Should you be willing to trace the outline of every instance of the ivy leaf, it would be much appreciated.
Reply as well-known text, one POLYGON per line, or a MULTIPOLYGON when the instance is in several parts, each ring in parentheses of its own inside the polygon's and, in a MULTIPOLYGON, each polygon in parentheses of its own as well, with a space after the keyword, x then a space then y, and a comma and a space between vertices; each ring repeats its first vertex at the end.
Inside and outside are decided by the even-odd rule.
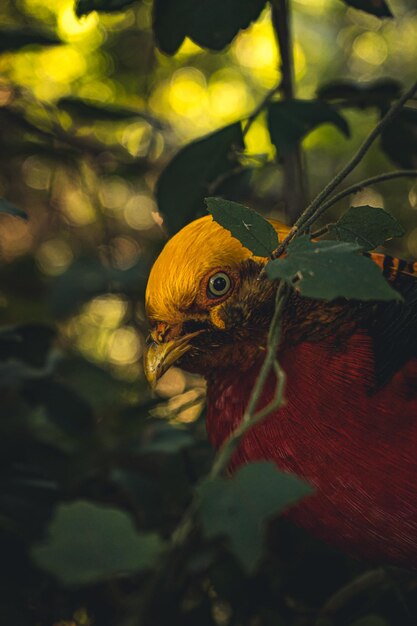
POLYGON ((45 543, 32 548, 32 557, 39 567, 55 576, 63 584, 67 586, 89 584, 108 579, 115 576, 129 574, 151 568, 161 553, 164 544, 155 533, 138 533, 135 528, 131 516, 122 510, 97 505, 81 500, 58 506, 49 528, 49 537, 45 543))
POLYGON ((308 134, 317 127, 326 123, 330 123, 336 126, 346 137, 350 137, 350 132, 348 124, 344 118, 330 105, 324 101, 314 100, 291 100, 291 101, 272 102, 268 107, 268 125, 271 139, 277 150, 279 155, 283 156, 289 152, 308 134))
POLYGON ((62 44, 62 41, 52 34, 42 30, 27 28, 19 29, 2 27, 0 30, 0 53, 16 51, 27 46, 39 45, 46 46, 57 45, 62 44))
POLYGON ((250 23, 257 19, 266 4, 266 0, 154 0, 153 29, 159 49, 167 54, 175 54, 186 36, 202 47, 218 51, 226 47, 234 38, 240 30, 248 27, 250 23))
POLYGON ((343 0, 346 4, 352 7, 366 12, 382 18, 385 17, 394 17, 387 3, 383 0, 343 0))
POLYGON ((136 0, 76 0, 75 11, 78 17, 89 14, 93 11, 108 12, 115 12, 123 10, 127 6, 133 3, 136 0))
POLYGON ((330 230, 335 233, 338 239, 342 241, 355 243, 360 246, 363 250, 371 250, 382 244, 388 240, 397 237, 401 237, 405 232, 400 223, 391 215, 382 209, 369 206, 361 206, 359 207, 352 207, 334 224, 330 224, 330 230))
POLYGON ((233 147, 242 150, 244 145, 240 123, 235 123, 189 144, 179 151, 162 173, 158 181, 156 195, 159 208, 165 219, 165 223, 171 235, 197 216, 203 214, 203 200, 211 183, 217 178, 234 170, 238 164, 237 156, 233 153, 233 147))
POLYGON ((28 216, 26 212, 18 208, 7 200, 3 198, 0 198, 0 213, 5 213, 12 216, 20 218, 24 220, 28 220, 28 216))
POLYGON ((205 480, 198 488, 198 495, 200 499, 200 512, 205 536, 210 538, 225 534, 229 542, 231 549, 247 571, 253 571, 262 555, 264 525, 270 517, 285 510, 312 491, 311 487, 295 476, 281 472, 273 463, 264 461, 247 465, 238 470, 231 479, 218 478, 205 480))
POLYGON ((238 203, 218 198, 206 198, 206 204, 215 221, 231 232, 232 236, 237 239, 256 256, 268 257, 278 246, 278 237, 276 232, 272 225, 259 214, 255 211, 238 203))
POLYGON ((321 241, 314 243, 310 241, 308 236, 301 236, 289 244, 286 257, 269 262, 266 268, 267 274, 270 279, 283 279, 298 290, 304 296, 318 299, 331 300, 341 297, 349 299, 368 301, 379 301, 402 300, 401 295, 388 284, 377 265, 368 257, 361 254, 361 247, 356 244, 347 242, 321 241))

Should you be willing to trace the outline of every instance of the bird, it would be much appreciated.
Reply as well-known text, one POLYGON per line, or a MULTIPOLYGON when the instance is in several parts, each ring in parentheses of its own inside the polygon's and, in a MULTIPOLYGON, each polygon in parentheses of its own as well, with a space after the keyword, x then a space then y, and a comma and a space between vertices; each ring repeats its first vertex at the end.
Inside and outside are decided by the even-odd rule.
MULTIPOLYGON (((280 470, 297 475, 312 485, 314 492, 290 508, 284 515, 314 536, 352 556, 376 563, 417 569, 417 263, 410 263, 373 251, 368 255, 379 265, 387 280, 402 294, 403 302, 361 302, 339 298, 330 302, 304 297, 293 288, 282 315, 282 329, 277 358, 286 375, 285 404, 254 426, 244 435, 230 462, 230 473, 246 463, 265 460, 274 462, 280 470)), ((151 386, 175 363, 186 371, 202 374, 207 382, 206 430, 211 444, 218 449, 240 423, 265 355, 265 347, 279 281, 270 281, 262 270, 269 259, 255 256, 208 214, 188 224, 168 241, 152 267, 146 288, 145 307, 150 326, 144 369, 151 386)), ((271 373, 256 408, 264 408, 272 399, 276 383, 271 373)), ((282 222, 270 220, 281 241, 290 230, 282 222)))

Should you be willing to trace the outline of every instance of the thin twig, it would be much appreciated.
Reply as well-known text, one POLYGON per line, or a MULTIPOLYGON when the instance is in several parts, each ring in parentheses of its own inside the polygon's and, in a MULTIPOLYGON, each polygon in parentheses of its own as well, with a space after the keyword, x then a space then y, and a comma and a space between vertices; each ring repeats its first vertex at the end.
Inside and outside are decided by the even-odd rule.
POLYGON ((348 162, 334 177, 312 201, 297 220, 286 237, 274 252, 272 257, 277 258, 284 252, 287 246, 297 234, 305 229, 307 221, 311 224, 316 218, 316 211, 330 195, 333 191, 356 167, 361 161, 375 140, 392 120, 396 117, 406 102, 417 90, 417 80, 405 93, 388 111, 385 115, 369 134, 355 154, 348 162))
POLYGON ((243 137, 245 137, 249 131, 252 125, 255 120, 263 110, 275 94, 280 91, 281 85, 281 80, 279 83, 269 90, 261 101, 247 119, 246 123, 243 129, 243 137))
POLYGON ((314 220, 313 216, 304 224, 304 228, 306 229, 332 206, 344 198, 374 184, 397 178, 406 177, 411 177, 409 178, 417 177, 417 170, 400 170, 398 171, 388 172, 365 179, 355 184, 350 186, 333 196, 319 207, 314 214, 314 220))

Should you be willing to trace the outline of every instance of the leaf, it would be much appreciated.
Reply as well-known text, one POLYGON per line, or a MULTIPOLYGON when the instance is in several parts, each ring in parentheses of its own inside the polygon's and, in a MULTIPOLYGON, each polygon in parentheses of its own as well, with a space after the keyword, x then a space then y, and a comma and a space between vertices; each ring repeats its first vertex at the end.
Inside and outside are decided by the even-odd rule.
POLYGON ((318 299, 331 300, 339 297, 367 301, 377 301, 402 300, 400 294, 389 285, 378 267, 369 257, 360 254, 361 248, 356 244, 346 242, 322 241, 314 243, 309 240, 308 236, 301 236, 289 244, 286 257, 269 262, 266 267, 268 277, 272 279, 283 279, 298 290, 304 296, 318 299))
POLYGON ((76 0, 75 9, 76 15, 79 17, 89 14, 93 11, 110 12, 115 12, 123 10, 127 6, 133 3, 136 0, 76 0))
POLYGON ((265 522, 273 515, 282 512, 312 491, 311 487, 294 475, 283 473, 271 462, 262 461, 247 465, 238 470, 231 479, 218 478, 205 480, 198 488, 198 495, 200 499, 200 513, 205 535, 209 538, 224 535, 228 538, 231 549, 247 571, 253 571, 262 555, 263 534, 265 522))
POLYGON ((10 28, 2 27, 0 30, 0 53, 5 52, 11 52, 16 51, 26 46, 32 45, 41 45, 46 46, 63 44, 61 40, 51 33, 40 30, 29 28, 20 29, 16 28, 10 28))
POLYGON ((279 155, 283 156, 287 154, 309 133, 317 127, 326 123, 330 123, 336 126, 346 137, 350 137, 350 132, 348 124, 344 118, 330 105, 324 101, 314 100, 293 100, 289 101, 273 102, 268 105, 268 125, 271 139, 277 150, 279 155))
POLYGON ((209 187, 218 177, 234 170, 238 162, 232 148, 242 150, 244 146, 240 123, 235 123, 189 144, 179 151, 162 173, 157 184, 156 196, 159 208, 165 219, 165 223, 171 235, 180 229, 199 214, 203 214, 203 199, 207 195, 209 187))
MULTIPOLYGON (((381 134, 381 147, 384 153, 397 165, 404 168, 417 168, 417 109, 406 107, 401 110, 393 121, 389 125, 385 127, 381 134)), ((386 112, 381 109, 381 116, 386 112)))
POLYGON ((215 221, 231 232, 232 236, 237 239, 256 256, 268 257, 278 246, 278 237, 276 231, 271 224, 255 211, 238 203, 218 198, 206 198, 206 204, 215 221))
POLYGON ((389 626, 389 623, 383 618, 377 615, 367 615, 356 620, 349 625, 352 626, 389 626))
POLYGON ((248 27, 250 23, 258 18, 266 3, 266 0, 154 0, 153 29, 159 49, 167 54, 174 54, 187 36, 200 46, 217 51, 221 50, 231 42, 240 30, 248 27))
POLYGON ((163 543, 155 533, 137 533, 130 515, 119 509, 101 506, 85 501, 80 500, 58 506, 49 527, 49 536, 46 542, 32 548, 32 557, 39 567, 56 577, 63 584, 67 586, 90 584, 117 576, 145 570, 153 567, 163 548, 163 543))
POLYGON ((338 80, 327 83, 323 85, 318 89, 317 94, 318 98, 332 101, 343 100, 343 106, 362 109, 369 107, 385 107, 393 100, 401 96, 403 88, 402 84, 397 80, 389 78, 385 78, 363 83, 357 83, 353 81, 345 80, 338 80))
POLYGON ((383 0, 343 0, 346 4, 354 8, 359 9, 366 12, 374 15, 378 17, 394 17, 387 3, 383 0))
POLYGON ((3 198, 0 198, 0 213, 5 213, 12 216, 22 218, 20 219, 28 220, 28 216, 26 212, 16 207, 11 203, 7 200, 3 198))
POLYGON ((90 101, 72 97, 66 97, 59 100, 57 104, 57 108, 66 110, 72 116, 79 116, 90 122, 101 121, 107 121, 109 122, 130 120, 134 118, 141 118, 153 124, 161 126, 157 120, 147 113, 131 108, 113 104, 104 104, 99 101, 90 101))
POLYGON ((369 206, 361 206, 359 207, 352 207, 334 224, 330 224, 330 230, 335 233, 338 239, 342 241, 355 243, 360 246, 363 250, 371 250, 382 244, 386 241, 395 237, 401 237, 405 232, 400 223, 392 216, 383 209, 369 206))
POLYGON ((140 446, 140 454, 159 453, 164 453, 169 454, 176 453, 186 447, 188 447, 194 443, 194 440, 190 433, 183 429, 162 423, 163 424, 156 424, 149 428, 145 435, 148 441, 140 446))

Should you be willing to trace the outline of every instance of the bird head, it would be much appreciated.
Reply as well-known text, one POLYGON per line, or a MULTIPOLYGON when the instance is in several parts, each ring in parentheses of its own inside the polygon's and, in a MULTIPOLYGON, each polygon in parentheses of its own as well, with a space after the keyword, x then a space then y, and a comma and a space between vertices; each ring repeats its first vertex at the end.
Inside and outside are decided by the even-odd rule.
MULTIPOLYGON (((191 222, 169 240, 152 267, 146 291, 146 312, 151 326, 145 354, 145 373, 152 386, 174 362, 186 370, 209 376, 211 371, 232 367, 241 367, 263 348, 271 314, 271 304, 276 286, 266 278, 260 278, 260 271, 268 259, 255 256, 209 215, 191 222)), ((271 222, 281 238, 289 229, 279 222, 271 222)))

